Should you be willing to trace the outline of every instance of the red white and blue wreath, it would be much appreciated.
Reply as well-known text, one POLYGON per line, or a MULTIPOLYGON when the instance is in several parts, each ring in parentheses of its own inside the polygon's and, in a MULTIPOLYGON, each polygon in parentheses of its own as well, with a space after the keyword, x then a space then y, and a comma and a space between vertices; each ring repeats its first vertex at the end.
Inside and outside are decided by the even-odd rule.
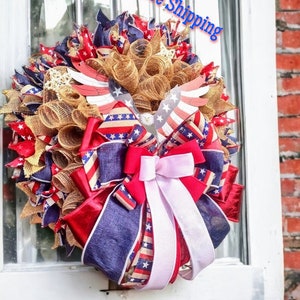
POLYGON ((161 24, 124 12, 111 22, 100 10, 97 16, 98 26, 93 34, 84 26, 77 26, 72 34, 53 47, 40 46, 40 53, 32 56, 23 73, 15 72, 11 89, 3 91, 8 101, 0 110, 14 134, 8 148, 16 151, 18 157, 6 165, 13 170, 16 186, 26 193, 28 201, 23 209, 22 217, 29 217, 32 222, 53 229, 55 240, 54 248, 61 246, 82 248, 82 260, 84 264, 94 266, 105 274, 111 280, 126 288, 151 289, 161 289, 175 281, 178 276, 191 280, 215 259, 214 250, 229 232, 229 221, 237 222, 239 218, 242 186, 235 183, 238 169, 231 164, 230 156, 239 150, 230 126, 235 120, 227 117, 227 112, 235 109, 225 91, 223 79, 217 77, 217 67, 212 63, 204 66, 192 51, 187 36, 187 30, 178 31, 179 22, 171 21, 161 24))

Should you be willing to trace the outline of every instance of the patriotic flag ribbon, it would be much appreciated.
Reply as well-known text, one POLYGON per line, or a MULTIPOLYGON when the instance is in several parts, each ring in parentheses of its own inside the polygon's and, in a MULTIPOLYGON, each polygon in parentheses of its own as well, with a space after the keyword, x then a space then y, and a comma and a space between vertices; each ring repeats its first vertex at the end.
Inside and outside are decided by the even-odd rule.
POLYGON ((146 211, 146 214, 144 227, 142 230, 142 237, 140 243, 139 242, 130 256, 130 261, 128 266, 123 280, 124 280, 124 287, 130 287, 144 284, 149 278, 151 272, 153 260, 154 253, 153 234, 153 225, 151 213, 148 203, 145 207, 146 211), (126 282, 124 279, 127 278, 126 282))
POLYGON ((117 103, 104 120, 100 120, 97 118, 91 118, 89 119, 80 150, 81 156, 85 171, 91 190, 94 191, 100 188, 102 184, 107 184, 107 181, 103 181, 103 177, 105 172, 101 172, 101 168, 107 164, 106 155, 102 155, 106 150, 104 149, 109 147, 117 151, 116 146, 121 151, 120 147, 125 147, 126 138, 128 143, 137 143, 137 140, 141 141, 145 141, 145 139, 149 138, 149 134, 139 123, 139 122, 132 112, 122 103, 117 103))
POLYGON ((19 157, 10 162, 6 164, 6 166, 13 167, 19 167, 24 165, 25 159, 29 157, 34 154, 35 150, 35 138, 32 132, 29 127, 28 127, 24 121, 16 121, 8 124, 9 126, 13 131, 13 138, 12 142, 9 143, 8 148, 12 150, 16 151, 19 156, 19 157))

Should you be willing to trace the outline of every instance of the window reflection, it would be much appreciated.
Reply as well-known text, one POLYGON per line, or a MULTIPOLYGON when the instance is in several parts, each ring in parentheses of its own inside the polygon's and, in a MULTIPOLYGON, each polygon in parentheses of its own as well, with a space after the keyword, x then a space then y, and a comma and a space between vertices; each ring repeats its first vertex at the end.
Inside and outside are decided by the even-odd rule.
MULTIPOLYGON (((33 53, 38 51, 40 43, 41 43, 47 46, 52 46, 61 41, 72 32, 73 25, 77 23, 76 16, 76 1, 72 0, 42 0, 44 1, 36 0, 31 0, 31 49, 33 53)), ((89 28, 92 32, 96 27, 96 14, 100 7, 109 18, 111 14, 110 0, 85 0, 83 3, 83 23, 88 25, 89 28)))
MULTIPOLYGON (((4 207, 3 214, 3 242, 5 246, 4 249, 4 263, 17 263, 16 242, 16 200, 16 194, 15 183, 12 178, 12 173, 11 169, 3 167, 3 203, 4 207)), ((7 128, 2 129, 3 137, 3 163, 2 165, 14 159, 14 153, 10 150, 7 149, 8 144, 11 140, 11 131, 7 128)), ((1 120, 2 123, 2 117, 1 120)))
POLYGON ((31 17, 31 48, 32 52, 37 52, 39 49, 39 44, 42 43, 46 45, 55 45, 56 41, 61 41, 70 31, 75 20, 75 6, 74 1, 48 0, 41 1, 39 0, 31 0, 31 5, 30 9, 31 17))

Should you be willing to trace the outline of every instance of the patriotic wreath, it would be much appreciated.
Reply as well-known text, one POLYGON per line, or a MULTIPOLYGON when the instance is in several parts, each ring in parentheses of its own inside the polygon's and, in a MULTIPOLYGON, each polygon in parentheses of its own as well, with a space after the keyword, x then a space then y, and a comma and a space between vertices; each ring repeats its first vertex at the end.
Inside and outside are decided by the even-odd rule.
POLYGON ((236 108, 229 100, 223 80, 217 77, 217 67, 212 63, 204 66, 192 51, 187 36, 187 30, 179 31, 179 22, 170 20, 162 24, 125 12, 111 21, 99 10, 97 17, 98 24, 94 33, 90 33, 87 26, 76 26, 72 34, 53 47, 40 46, 40 53, 32 56, 23 73, 15 72, 11 89, 3 91, 8 101, 0 110, 13 133, 9 148, 17 152, 18 157, 6 165, 11 168, 17 185, 29 198, 22 212, 22 217, 29 217, 31 221, 52 229, 56 238, 54 247, 64 246, 68 249, 75 247, 82 248, 82 262, 100 270, 111 280, 126 288, 151 289, 162 289, 179 276, 191 280, 214 260, 214 250, 229 232, 229 221, 238 222, 242 191, 243 187, 235 183, 238 169, 231 164, 230 157, 239 149, 230 127, 235 120, 227 117, 227 112, 236 108))

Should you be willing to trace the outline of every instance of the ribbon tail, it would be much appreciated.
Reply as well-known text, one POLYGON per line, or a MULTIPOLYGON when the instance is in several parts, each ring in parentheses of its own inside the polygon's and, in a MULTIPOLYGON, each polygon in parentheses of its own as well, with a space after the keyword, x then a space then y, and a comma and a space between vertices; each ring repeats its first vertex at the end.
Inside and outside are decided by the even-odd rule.
POLYGON ((193 199, 188 191, 180 181, 179 179, 170 178, 166 181, 163 177, 158 176, 157 181, 160 189, 171 208, 176 219, 179 225, 187 245, 190 254, 191 262, 191 268, 188 268, 180 272, 180 276, 188 280, 191 280, 195 278, 199 272, 212 263, 215 257, 214 248, 204 221, 195 204, 193 199))
POLYGON ((176 249, 177 242, 175 226, 175 221, 170 208, 162 196, 155 180, 145 181, 145 187, 152 218, 154 243, 154 257, 150 277, 147 283, 141 290, 162 289, 167 286, 172 277, 174 271, 177 254, 176 249))

